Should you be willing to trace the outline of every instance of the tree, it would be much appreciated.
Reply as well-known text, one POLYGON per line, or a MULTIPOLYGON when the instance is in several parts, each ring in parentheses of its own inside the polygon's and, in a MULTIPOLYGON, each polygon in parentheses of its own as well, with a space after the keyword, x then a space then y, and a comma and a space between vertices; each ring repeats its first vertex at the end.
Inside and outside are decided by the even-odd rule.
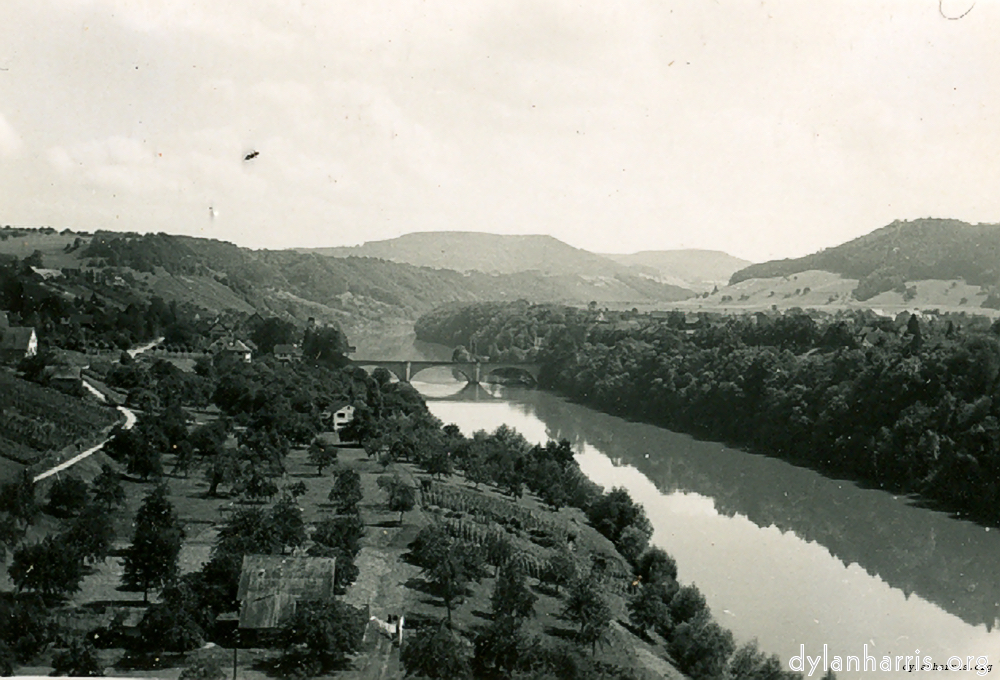
POLYGON ((159 484, 147 494, 136 514, 135 527, 132 544, 125 550, 123 581, 124 585, 142 590, 144 594, 144 601, 148 601, 148 593, 151 588, 160 588, 175 578, 178 571, 178 557, 185 534, 174 508, 167 497, 168 489, 165 484, 159 484))
POLYGON ((472 662, 475 677, 509 678, 513 676, 515 670, 526 667, 537 651, 538 641, 529 639, 524 630, 521 620, 508 616, 495 617, 489 625, 479 629, 474 637, 474 654, 472 662))
POLYGON ((468 643, 448 627, 442 622, 436 626, 424 626, 409 636, 400 653, 400 659, 408 675, 444 680, 460 680, 471 677, 471 651, 468 643))
POLYGON ((692 619, 678 625, 672 635, 667 645, 668 651, 681 672, 696 680, 722 677, 725 671, 727 660, 734 650, 735 645, 731 632, 723 628, 713 620, 707 611, 702 611, 692 619))
POLYGON ((78 516, 68 523, 61 535, 61 540, 83 559, 91 563, 103 560, 110 554, 116 535, 113 519, 100 507, 91 503, 78 516))
POLYGON ((558 595, 560 586, 568 586, 574 582, 577 576, 577 566, 576 561, 573 556, 567 549, 563 548, 551 556, 547 562, 543 571, 546 580, 553 584, 558 595))
POLYGON ((5 483, 0 489, 0 510, 6 511, 23 525, 28 525, 32 523, 38 512, 38 506, 35 497, 35 485, 31 475, 26 468, 21 472, 16 481, 5 483))
POLYGON ((232 448, 219 447, 211 457, 205 472, 209 485, 208 496, 213 497, 217 496, 219 484, 233 484, 240 476, 242 470, 238 456, 232 448))
POLYGON ((110 464, 104 463, 101 468, 101 473, 91 481, 90 490, 94 503, 108 512, 125 504, 126 497, 124 488, 121 482, 121 477, 110 464))
POLYGON ((628 525, 621 533, 616 546, 619 552, 630 564, 635 565, 648 546, 650 535, 640 528, 633 525, 628 525))
POLYGON ((534 607, 537 597, 528 587, 524 573, 514 563, 509 563, 501 569, 495 584, 491 599, 492 611, 495 617, 509 617, 520 620, 534 615, 534 607))
POLYGON ((451 624, 454 605, 461 602, 468 592, 469 584, 482 578, 485 574, 485 561, 479 547, 463 542, 455 542, 451 546, 444 558, 424 570, 429 577, 436 593, 442 598, 447 610, 449 627, 451 624))
POLYGON ((636 594, 631 597, 627 603, 630 621, 636 626, 644 631, 653 629, 665 637, 674 628, 670 615, 669 603, 675 592, 676 586, 672 589, 668 583, 663 581, 657 581, 652 583, 642 585, 636 594))
POLYGON ((250 335, 250 339, 257 345, 258 351, 264 354, 271 354, 276 344, 290 344, 294 342, 296 334, 295 324, 276 317, 268 317, 254 329, 250 335))
POLYGON ((400 513, 399 522, 401 526, 404 513, 415 508, 416 498, 414 488, 405 482, 396 474, 391 477, 380 477, 378 481, 379 487, 384 489, 388 493, 387 504, 390 511, 400 513))
POLYGON ((100 677, 104 675, 103 668, 97 651, 91 643, 79 638, 72 638, 67 649, 54 655, 52 662, 53 669, 51 676, 100 677))
POLYGON ((282 552, 299 547, 305 542, 307 536, 301 509, 291 496, 285 495, 271 508, 268 514, 268 519, 275 537, 282 547, 282 552))
POLYGON ((653 547, 646 550, 640 557, 636 566, 636 573, 644 585, 648 585, 663 581, 676 582, 677 576, 677 566, 675 561, 664 549, 657 547, 653 547))
POLYGON ((321 442, 317 439, 310 444, 308 451, 308 459, 311 464, 317 466, 317 476, 322 476, 324 468, 337 464, 338 453, 337 448, 321 442))
POLYGON ((357 505, 363 498, 360 475, 354 469, 346 468, 338 471, 335 475, 334 483, 327 499, 334 504, 338 514, 357 514, 357 505))
POLYGON ((180 653, 197 649, 203 644, 204 632, 190 607, 178 598, 165 598, 166 601, 155 604, 148 609, 139 625, 140 638, 144 649, 149 652, 165 652, 180 653))
POLYGON ((769 656, 760 650, 756 638, 736 649, 729 661, 727 677, 737 680, 783 680, 787 677, 778 656, 774 654, 769 656))
POLYGON ((244 462, 239 476, 233 485, 233 490, 248 500, 261 502, 273 498, 278 492, 278 487, 275 481, 269 476, 266 464, 257 460, 249 460, 244 462))
POLYGON ((420 465, 427 473, 440 479, 443 476, 448 476, 452 474, 454 467, 450 454, 441 447, 436 447, 429 452, 422 454, 420 458, 420 465))
POLYGON ((18 593, 15 597, 0 598, 0 661, 5 666, 14 662, 27 663, 33 660, 51 641, 55 630, 50 614, 50 608, 42 595, 18 593))
POLYGON ((451 549, 453 540, 444 527, 439 524, 430 524, 420 530, 409 546, 410 550, 409 559, 415 564, 428 571, 436 564, 445 559, 451 549))
POLYGON ((49 489, 48 495, 47 511, 54 516, 64 518, 76 515, 88 504, 88 488, 85 482, 75 477, 68 476, 56 479, 49 489))
POLYGON ((345 335, 339 328, 331 327, 325 327, 307 331, 303 340, 303 356, 308 359, 319 363, 339 368, 347 365, 349 361, 346 356, 349 350, 349 344, 345 335))
POLYGON ((150 476, 160 476, 162 472, 162 465, 159 450, 152 446, 146 436, 136 426, 129 430, 119 430, 103 448, 115 460, 125 462, 127 473, 139 475, 145 482, 150 476))
POLYGON ((631 526, 646 534, 647 538, 652 535, 652 528, 642 506, 635 503, 624 488, 613 488, 612 491, 596 499, 587 510, 588 519, 597 530, 611 540, 617 546, 625 529, 631 526))
POLYGON ((350 514, 324 520, 317 525, 311 537, 315 545, 321 548, 315 553, 310 554, 322 554, 322 548, 332 549, 338 549, 353 556, 357 555, 361 547, 360 543, 364 535, 364 525, 359 517, 355 514, 350 514))
POLYGON ((39 543, 22 545, 14 551, 12 562, 8 570, 12 580, 19 591, 24 590, 36 591, 48 598, 61 598, 78 591, 84 575, 83 563, 79 555, 51 535, 46 537, 39 543))
POLYGON ((691 584, 680 588, 670 601, 670 610, 671 618, 675 624, 680 624, 691 620, 702 613, 708 614, 709 608, 703 595, 695 584, 691 584))
POLYGON ((596 654, 596 643, 606 635, 610 627, 612 616, 610 608, 601 594, 600 586, 593 579, 585 578, 574 582, 568 593, 563 612, 564 616, 580 626, 577 636, 580 642, 592 645, 592 655, 596 654))
POLYGON ((298 603, 293 614, 280 624, 278 638, 284 651, 278 662, 279 670, 286 674, 288 670, 303 672, 307 675, 317 675, 344 668, 350 656, 359 651, 366 622, 361 611, 338 600, 326 602, 308 601, 298 603))

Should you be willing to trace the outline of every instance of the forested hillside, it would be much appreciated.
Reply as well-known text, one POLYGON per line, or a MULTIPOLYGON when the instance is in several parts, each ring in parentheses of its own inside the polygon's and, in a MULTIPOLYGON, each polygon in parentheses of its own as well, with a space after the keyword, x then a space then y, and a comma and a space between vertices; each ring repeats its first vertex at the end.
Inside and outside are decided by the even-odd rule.
POLYGON ((434 313, 417 323, 420 340, 466 344, 483 334, 506 340, 543 361, 542 383, 574 398, 610 412, 725 441, 898 492, 919 494, 926 500, 995 525, 1000 524, 1000 324, 969 315, 887 318, 862 310, 814 318, 801 312, 740 317, 702 316, 696 323, 679 312, 664 320, 627 314, 600 321, 597 312, 544 306, 502 305, 434 313))
POLYGON ((552 277, 536 271, 499 275, 428 268, 364 257, 330 257, 292 251, 254 251, 219 241, 164 235, 140 235, 99 232, 81 254, 106 266, 124 266, 152 274, 160 269, 172 275, 210 276, 237 292, 256 308, 266 304, 274 308, 295 298, 341 311, 375 310, 375 319, 389 313, 404 317, 422 312, 444 302, 520 298, 569 302, 606 301, 658 301, 683 299, 690 292, 616 270, 597 283, 580 274, 562 272, 552 277))
MULTIPOLYGON (((801 258, 780 260, 751 265, 733 274, 729 283, 733 284, 749 279, 787 276, 810 270, 825 270, 860 280, 854 294, 858 300, 866 300, 882 292, 905 287, 907 281, 926 279, 962 279, 973 285, 992 286, 1000 285, 1000 224, 969 224, 955 220, 937 219, 922 219, 910 222, 898 221, 847 243, 801 258)), ((998 305, 995 294, 984 306, 998 305)))

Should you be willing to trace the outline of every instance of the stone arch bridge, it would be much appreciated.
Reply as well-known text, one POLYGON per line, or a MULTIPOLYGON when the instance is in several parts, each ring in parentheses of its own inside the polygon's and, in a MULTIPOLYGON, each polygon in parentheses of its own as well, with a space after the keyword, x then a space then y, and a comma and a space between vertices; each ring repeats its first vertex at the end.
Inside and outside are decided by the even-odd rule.
POLYGON ((413 377, 425 369, 439 367, 451 368, 463 375, 470 384, 478 384, 492 373, 501 369, 516 369, 530 375, 537 384, 541 366, 535 363, 523 362, 464 362, 442 361, 401 360, 361 359, 352 359, 353 365, 368 367, 382 367, 394 374, 400 381, 409 383, 413 377))

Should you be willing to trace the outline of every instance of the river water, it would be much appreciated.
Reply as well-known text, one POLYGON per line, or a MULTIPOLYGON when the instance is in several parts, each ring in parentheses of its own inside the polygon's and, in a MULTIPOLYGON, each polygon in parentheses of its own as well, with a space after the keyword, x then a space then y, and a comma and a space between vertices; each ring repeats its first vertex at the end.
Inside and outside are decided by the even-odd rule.
MULTIPOLYGON (((651 542, 666 549, 677 561, 681 582, 698 584, 719 623, 731 629, 739 642, 757 638, 763 650, 779 653, 785 666, 804 644, 806 655, 820 656, 826 643, 829 658, 870 655, 880 664, 884 657, 921 655, 945 664, 950 657, 987 656, 994 667, 991 678, 1000 674, 1000 633, 995 629, 1000 613, 1000 532, 915 505, 912 501, 772 459, 594 411, 542 390, 466 386, 438 373, 427 383, 414 380, 433 413, 446 423, 455 423, 467 434, 507 423, 533 442, 569 438, 584 474, 606 487, 623 486, 645 507, 655 530, 651 542)), ((838 672, 839 678, 915 677, 893 671, 838 672)), ((412 358, 442 358, 443 349, 419 343, 412 358)), ((943 677, 979 677, 974 670, 943 677)))

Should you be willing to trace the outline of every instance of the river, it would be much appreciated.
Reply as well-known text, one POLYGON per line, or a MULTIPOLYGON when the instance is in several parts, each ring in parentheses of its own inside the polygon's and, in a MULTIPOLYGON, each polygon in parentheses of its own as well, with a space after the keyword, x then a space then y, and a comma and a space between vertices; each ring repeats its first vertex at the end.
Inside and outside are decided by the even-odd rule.
MULTIPOLYGON (((414 381, 433 413, 446 423, 455 423, 467 434, 507 423, 535 443, 563 437, 572 441, 582 471, 604 487, 623 486, 645 507, 655 530, 651 542, 666 549, 677 560, 681 582, 698 584, 718 621, 733 631, 739 642, 756 637, 764 650, 779 653, 785 666, 804 644, 806 655, 820 655, 827 644, 828 658, 869 655, 874 657, 919 655, 944 664, 950 657, 987 656, 1000 674, 1000 633, 996 629, 1000 608, 1000 532, 918 506, 908 499, 833 478, 777 460, 594 411, 544 391, 520 388, 466 387, 436 373, 431 382, 414 381)), ((907 673, 881 672, 839 672, 839 678, 903 677, 907 673)), ((441 359, 445 349, 420 344, 411 358, 441 359)), ((972 672, 948 677, 978 677, 972 672)))

